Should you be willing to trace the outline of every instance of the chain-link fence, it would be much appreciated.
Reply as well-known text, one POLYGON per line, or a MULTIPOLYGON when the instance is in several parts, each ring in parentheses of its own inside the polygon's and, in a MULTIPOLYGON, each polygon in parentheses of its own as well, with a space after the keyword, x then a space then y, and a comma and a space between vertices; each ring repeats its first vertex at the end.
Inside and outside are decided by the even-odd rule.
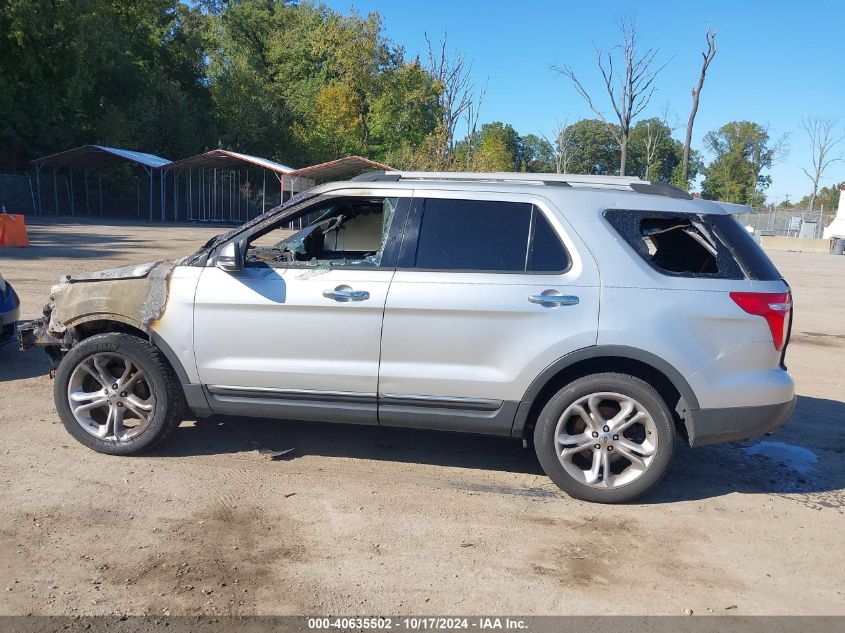
POLYGON ((277 180, 266 181, 260 170, 212 170, 194 170, 193 179, 186 173, 163 173, 156 170, 151 184, 149 175, 139 170, 117 169, 105 175, 98 173, 75 175, 72 179, 59 173, 44 170, 39 174, 0 174, 0 203, 10 213, 52 216, 102 216, 115 218, 215 222, 238 224, 280 204, 282 194, 277 180))
POLYGON ((31 214, 37 212, 35 186, 29 175, 7 174, 0 174, 0 209, 5 208, 8 213, 19 214, 31 214))
POLYGON ((761 209, 751 213, 739 214, 734 216, 743 226, 752 227, 756 236, 778 236, 816 238, 822 238, 824 228, 830 224, 835 216, 835 213, 823 213, 819 211, 814 211, 794 209, 761 209))

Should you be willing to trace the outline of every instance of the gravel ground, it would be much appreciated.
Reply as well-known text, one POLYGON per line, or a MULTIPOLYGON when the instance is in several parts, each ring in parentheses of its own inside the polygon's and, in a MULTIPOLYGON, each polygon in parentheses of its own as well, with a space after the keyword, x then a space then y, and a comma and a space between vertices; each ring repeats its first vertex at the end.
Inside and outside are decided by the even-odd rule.
MULTIPOLYGON (((775 252, 773 258, 793 287, 797 313, 788 358, 801 399, 789 425, 761 441, 692 450, 681 446, 664 485, 639 503, 621 507, 592 505, 567 498, 543 475, 534 456, 515 441, 430 432, 226 418, 184 423, 167 444, 142 457, 118 458, 93 453, 73 440, 57 420, 44 352, 0 348, 0 502, 0 614, 54 614, 452 614, 845 614, 845 571, 839 560, 845 503, 845 257, 775 252), (266 452, 295 448, 289 459, 274 460, 266 452)), ((52 285, 62 273, 93 270, 188 254, 220 229, 190 226, 161 228, 123 223, 93 224, 30 223, 31 249, 0 250, 0 270, 22 296, 22 318, 37 317, 52 285)))

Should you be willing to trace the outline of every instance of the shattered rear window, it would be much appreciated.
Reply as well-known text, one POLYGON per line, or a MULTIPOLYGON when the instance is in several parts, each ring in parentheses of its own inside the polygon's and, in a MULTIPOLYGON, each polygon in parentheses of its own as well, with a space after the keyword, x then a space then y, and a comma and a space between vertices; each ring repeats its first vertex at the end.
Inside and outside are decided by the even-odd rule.
MULTIPOLYGON (((717 225, 717 218, 723 217, 709 214, 675 213, 613 209, 605 212, 605 218, 619 234, 644 260, 661 273, 673 276, 730 279, 758 278, 754 271, 743 267, 735 256, 728 236, 717 225)), ((725 221, 720 219, 718 225, 725 221)))

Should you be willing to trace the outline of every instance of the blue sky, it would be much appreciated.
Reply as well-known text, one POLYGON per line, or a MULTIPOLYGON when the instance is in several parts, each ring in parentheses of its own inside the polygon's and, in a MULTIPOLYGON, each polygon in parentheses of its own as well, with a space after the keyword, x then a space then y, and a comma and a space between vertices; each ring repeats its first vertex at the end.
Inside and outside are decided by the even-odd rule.
MULTIPOLYGON (((717 30, 719 51, 708 73, 695 126, 692 146, 700 148, 703 134, 729 121, 746 119, 770 125, 772 136, 789 133, 789 153, 770 173, 773 182, 767 193, 770 201, 781 200, 787 193, 793 201, 808 193, 809 181, 800 168, 810 163, 811 152, 799 122, 807 115, 838 117, 840 134, 845 131, 845 0, 808 0, 798 3, 785 0, 712 0, 700 3, 652 1, 636 3, 607 0, 600 2, 530 2, 419 0, 328 0, 327 5, 346 14, 353 6, 363 14, 376 10, 382 15, 387 36, 405 47, 408 58, 425 53, 425 32, 435 41, 448 28, 450 47, 462 50, 472 62, 475 84, 488 87, 481 115, 482 122, 498 120, 511 123, 520 134, 539 133, 550 135, 557 121, 593 116, 567 80, 550 70, 553 63, 572 65, 608 108, 594 61, 593 43, 608 47, 618 40, 617 22, 623 15, 636 18, 642 45, 660 48, 660 59, 673 58, 658 80, 658 90, 646 115, 657 115, 667 102, 678 125, 675 136, 682 140, 690 107, 690 86, 697 80, 707 24, 717 30)), ((832 166, 823 184, 845 180, 845 161, 832 166)))

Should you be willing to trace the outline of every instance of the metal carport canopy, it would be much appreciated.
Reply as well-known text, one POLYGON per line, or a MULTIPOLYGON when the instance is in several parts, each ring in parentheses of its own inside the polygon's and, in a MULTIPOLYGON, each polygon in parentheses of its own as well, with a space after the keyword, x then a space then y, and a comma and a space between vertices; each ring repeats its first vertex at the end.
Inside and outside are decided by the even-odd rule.
POLYGON ((147 168, 158 169, 171 163, 170 160, 151 154, 97 145, 85 145, 70 150, 35 159, 31 162, 39 167, 44 166, 79 168, 104 168, 127 162, 135 163, 147 168))
MULTIPOLYGON (((163 171, 168 172, 174 172, 174 179, 178 173, 188 172, 188 184, 189 192, 192 188, 191 177, 192 169, 206 170, 204 169, 214 170, 215 178, 213 186, 216 190, 216 176, 217 170, 224 171, 228 170, 240 172, 240 167, 256 167, 262 169, 261 189, 262 193, 262 213, 265 209, 266 193, 266 172, 270 171, 278 180, 281 200, 283 193, 282 183, 285 175, 293 171, 293 168, 265 158, 224 149, 217 149, 175 161, 167 165, 163 171)), ((193 209, 191 203, 188 204, 188 213, 192 215, 193 209)))
POLYGON ((237 165, 246 163, 269 170, 281 175, 294 171, 291 167, 260 157, 221 149, 216 149, 208 152, 169 163, 166 167, 168 171, 178 171, 195 168, 216 168, 220 169, 237 167, 237 165))
POLYGON ((359 156, 352 155, 327 162, 291 171, 286 175, 309 179, 315 181, 322 181, 342 179, 352 177, 368 171, 379 170, 393 170, 390 166, 359 156))
MULTIPOLYGON (((153 205, 153 176, 154 170, 159 170, 172 162, 170 160, 151 154, 118 148, 96 145, 86 145, 36 159, 31 161, 36 167, 36 178, 38 185, 40 210, 40 171, 45 166, 53 166, 54 176, 58 168, 65 167, 70 170, 72 184, 72 168, 81 168, 85 170, 86 194, 87 196, 87 169, 101 169, 118 165, 124 163, 132 163, 142 167, 149 176, 150 190, 149 203, 150 221, 152 221, 153 205)), ((73 206, 72 186, 71 187, 71 215, 75 214, 73 206)), ((58 209, 58 195, 54 181, 54 194, 58 209)), ((164 191, 162 182, 162 201, 164 198, 164 191)))

